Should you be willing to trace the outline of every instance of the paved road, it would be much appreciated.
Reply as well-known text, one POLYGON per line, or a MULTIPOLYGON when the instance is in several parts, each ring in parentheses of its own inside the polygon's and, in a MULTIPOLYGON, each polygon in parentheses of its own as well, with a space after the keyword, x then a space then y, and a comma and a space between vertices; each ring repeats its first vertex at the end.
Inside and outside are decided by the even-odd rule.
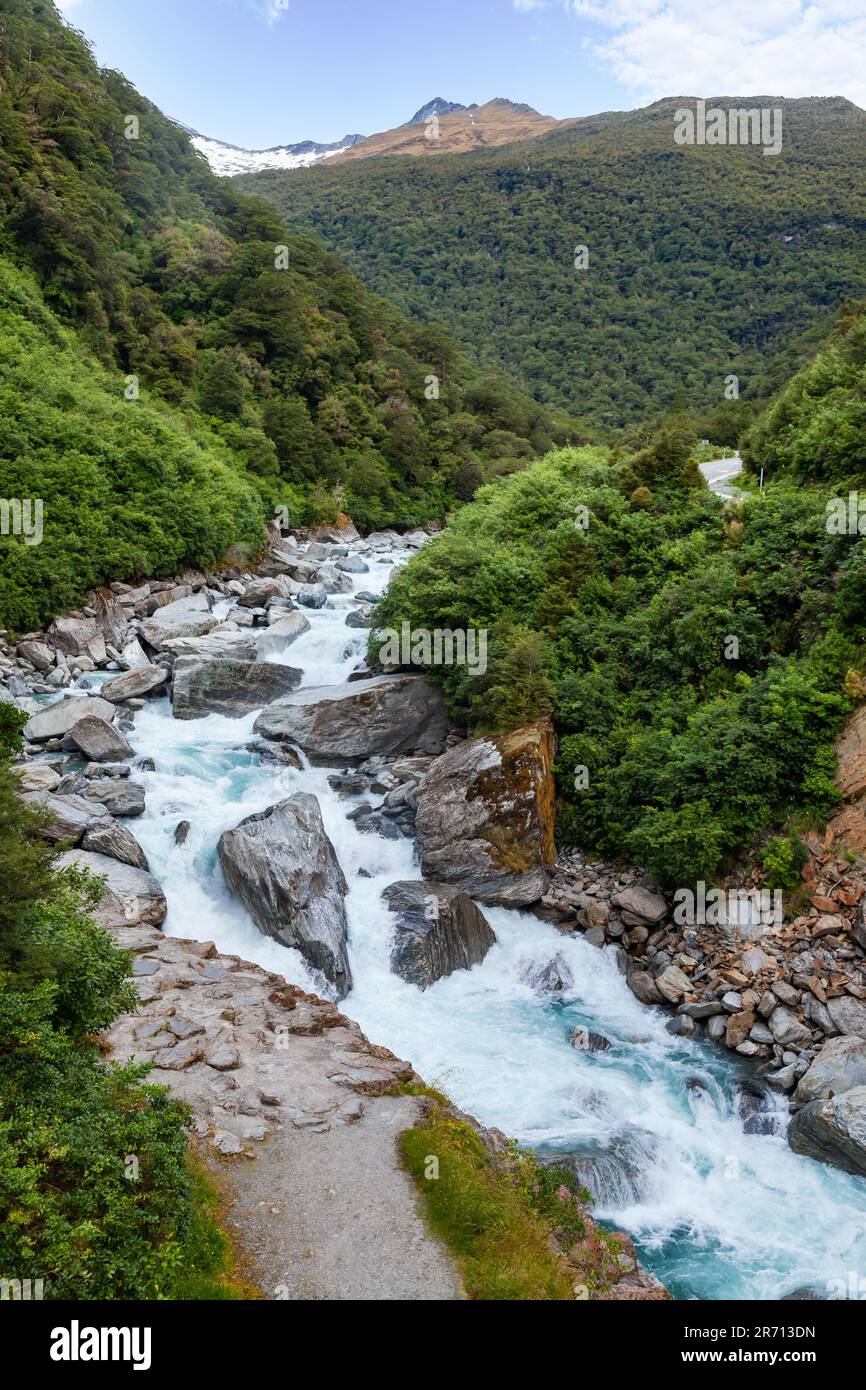
POLYGON ((740 490, 730 485, 732 480, 742 471, 742 461, 738 458, 712 460, 700 464, 700 469, 712 492, 724 498, 729 498, 740 495, 740 490))

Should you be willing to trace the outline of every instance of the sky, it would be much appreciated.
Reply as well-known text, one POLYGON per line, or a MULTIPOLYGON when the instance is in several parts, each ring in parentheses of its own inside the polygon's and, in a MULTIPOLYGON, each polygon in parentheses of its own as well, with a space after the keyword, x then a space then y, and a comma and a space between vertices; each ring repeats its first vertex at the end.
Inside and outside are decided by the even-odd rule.
POLYGON ((435 95, 467 104, 504 96, 559 118, 640 106, 669 95, 842 95, 866 108, 866 0, 57 0, 68 22, 85 33, 101 65, 117 68, 168 115, 206 135, 251 149, 306 140, 333 141, 348 133, 369 134, 401 124, 435 95))

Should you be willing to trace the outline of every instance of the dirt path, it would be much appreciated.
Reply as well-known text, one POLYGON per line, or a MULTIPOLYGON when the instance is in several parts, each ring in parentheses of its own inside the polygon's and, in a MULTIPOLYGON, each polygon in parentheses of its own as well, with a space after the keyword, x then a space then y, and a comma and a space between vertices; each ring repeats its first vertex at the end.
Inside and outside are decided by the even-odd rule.
POLYGON ((254 965, 217 953, 214 945, 166 937, 158 928, 140 925, 115 930, 120 945, 135 950, 135 972, 142 1003, 136 1014, 122 1016, 106 1035, 114 1058, 153 1061, 152 1081, 166 1084, 194 1110, 200 1154, 217 1175, 227 1206, 227 1219, 246 1255, 246 1276, 271 1300, 447 1300, 463 1298, 459 1275, 449 1254, 424 1226, 415 1185, 398 1163, 398 1135, 420 1118, 421 1102, 413 1096, 386 1093, 413 1076, 412 1067, 366 1041, 357 1024, 345 1018, 334 1005, 310 996, 254 965))

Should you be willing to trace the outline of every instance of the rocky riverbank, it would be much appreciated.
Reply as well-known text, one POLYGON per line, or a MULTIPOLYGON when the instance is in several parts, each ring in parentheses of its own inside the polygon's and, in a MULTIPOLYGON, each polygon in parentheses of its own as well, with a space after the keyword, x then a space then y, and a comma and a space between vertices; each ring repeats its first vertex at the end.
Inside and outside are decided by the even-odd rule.
MULTIPOLYGON (((109 1055, 152 1063, 156 1078, 191 1106, 198 1148, 219 1182, 252 1279, 268 1298, 452 1299, 464 1296, 456 1263, 424 1227, 411 1179, 397 1161, 397 1136, 424 1121, 428 1104, 411 1064, 370 1043, 334 1003, 289 985, 283 977, 199 942, 163 935, 168 902, 133 828, 145 809, 147 760, 136 759, 129 741, 137 714, 149 699, 170 695, 175 718, 190 720, 216 713, 238 717, 261 708, 251 747, 264 758, 298 766, 299 755, 336 767, 329 780, 337 791, 369 794, 352 813, 358 828, 389 837, 410 837, 420 816, 424 854, 442 866, 442 878, 394 883, 386 896, 394 919, 393 970, 422 988, 483 958, 496 937, 469 892, 486 902, 531 901, 545 886, 544 868, 552 859, 552 735, 544 728, 482 748, 450 731, 439 692, 411 673, 375 677, 360 656, 346 686, 299 690, 300 671, 260 660, 291 645, 309 626, 305 613, 348 591, 343 577, 393 562, 390 552, 425 543, 426 535, 359 537, 349 530, 303 538, 275 536, 256 572, 237 569, 93 591, 82 609, 0 648, 0 698, 28 714, 20 776, 23 797, 42 812, 43 835, 67 848, 61 863, 82 865, 106 880, 96 919, 133 953, 140 1008, 117 1021, 105 1039, 109 1055), (453 787, 474 787, 479 812, 449 864, 447 835, 436 848, 426 794, 435 801, 453 787)), ((263 932, 298 949, 337 999, 350 989, 342 872, 313 797, 301 792, 226 831, 218 845, 225 879, 263 932)), ((581 1206, 582 1237, 560 1246, 560 1257, 578 1298, 665 1298, 665 1289, 640 1267, 629 1238, 602 1232, 581 1206)), ((463 1116, 506 1181, 515 1160, 504 1136, 463 1116)), ((346 619, 347 641, 368 622, 373 596, 362 591, 346 619)), ((179 821, 175 836, 181 844, 191 828, 179 821)), ((448 822, 460 830, 457 797, 448 822)), ((563 1210, 578 1201, 562 1187, 563 1210)))

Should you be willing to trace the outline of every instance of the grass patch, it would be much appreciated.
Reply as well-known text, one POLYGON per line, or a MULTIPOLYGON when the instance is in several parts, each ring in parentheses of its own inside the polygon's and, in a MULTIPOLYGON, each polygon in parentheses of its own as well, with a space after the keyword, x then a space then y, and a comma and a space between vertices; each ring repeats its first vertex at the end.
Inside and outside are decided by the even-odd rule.
POLYGON ((469 1297, 478 1300, 573 1300, 574 1278, 554 1242, 554 1231, 566 1224, 568 1244, 585 1233, 578 1203, 565 1203, 556 1195, 561 1183, 560 1176, 539 1166, 534 1158, 514 1151, 506 1160, 492 1158, 470 1126, 446 1113, 439 1093, 433 1093, 434 1101, 426 1121, 400 1135, 403 1158, 425 1200, 429 1224, 457 1258, 469 1297))
POLYGON ((178 1301, 228 1301, 253 1300, 261 1298, 260 1291, 246 1280, 241 1269, 239 1254, 223 1226, 224 1202, 220 1192, 201 1159, 190 1149, 188 1160, 192 1214, 187 1238, 172 1284, 170 1299, 178 1301))

